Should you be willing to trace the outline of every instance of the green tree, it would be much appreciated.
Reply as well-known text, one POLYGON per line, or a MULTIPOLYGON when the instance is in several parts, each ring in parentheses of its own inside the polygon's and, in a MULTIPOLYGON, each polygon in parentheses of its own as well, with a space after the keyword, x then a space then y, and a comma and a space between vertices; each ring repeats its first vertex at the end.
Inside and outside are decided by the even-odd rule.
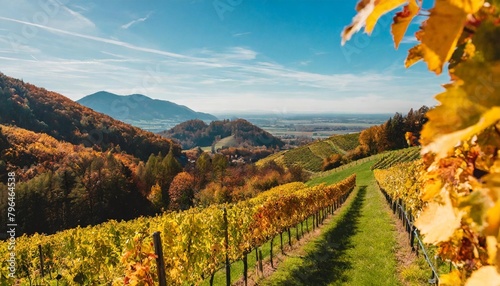
POLYGON ((204 188, 208 182, 209 180, 209 176, 212 170, 212 160, 209 154, 205 152, 203 152, 198 158, 196 161, 195 166, 194 172, 195 182, 195 188, 196 190, 200 190, 204 188))
POLYGON ((222 186, 224 185, 224 178, 226 175, 226 171, 229 165, 228 159, 223 155, 219 154, 217 154, 213 157, 212 161, 213 171, 213 180, 219 182, 221 187, 222 186))
POLYGON ((169 152, 161 162, 158 170, 159 174, 158 181, 162 190, 162 196, 164 205, 166 208, 169 204, 169 197, 168 192, 170 185, 174 178, 178 173, 182 172, 183 169, 181 165, 174 156, 172 148, 169 152))

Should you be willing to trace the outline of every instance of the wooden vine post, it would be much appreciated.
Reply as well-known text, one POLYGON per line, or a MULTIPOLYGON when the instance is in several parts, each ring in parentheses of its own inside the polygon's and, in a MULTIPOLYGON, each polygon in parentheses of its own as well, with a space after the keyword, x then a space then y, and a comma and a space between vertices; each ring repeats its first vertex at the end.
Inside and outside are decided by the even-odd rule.
POLYGON ((226 279, 226 285, 229 286, 231 285, 230 269, 229 254, 229 241, 228 226, 227 211, 225 207, 224 206, 223 212, 223 216, 225 232, 225 244, 224 242, 225 250, 225 259, 226 279))
POLYGON ((43 279, 44 275, 44 263, 42 250, 42 246, 40 245, 38 245, 39 254, 40 262, 40 270, 41 276, 43 279))
POLYGON ((157 272, 159 283, 160 286, 166 286, 166 276, 165 269, 164 260, 161 241, 160 232, 154 232, 153 234, 153 238, 154 248, 156 256, 157 272))

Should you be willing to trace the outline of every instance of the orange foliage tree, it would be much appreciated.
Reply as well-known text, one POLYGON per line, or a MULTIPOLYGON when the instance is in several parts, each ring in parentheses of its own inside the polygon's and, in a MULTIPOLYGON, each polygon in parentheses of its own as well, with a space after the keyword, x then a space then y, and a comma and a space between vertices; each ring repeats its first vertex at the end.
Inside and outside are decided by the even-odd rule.
POLYGON ((170 186, 169 191, 170 203, 169 208, 173 210, 185 210, 192 206, 193 202, 195 181, 193 176, 186 172, 181 172, 175 176, 170 186))

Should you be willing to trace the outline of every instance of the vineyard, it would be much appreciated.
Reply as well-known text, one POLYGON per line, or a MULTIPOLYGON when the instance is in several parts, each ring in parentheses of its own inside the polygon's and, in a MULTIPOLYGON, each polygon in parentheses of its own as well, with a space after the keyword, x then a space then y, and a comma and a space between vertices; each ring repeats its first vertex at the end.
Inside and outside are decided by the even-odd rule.
POLYGON ((306 245, 300 253, 295 255, 290 254, 284 262, 278 266, 277 271, 270 278, 258 283, 258 285, 424 285, 412 280, 407 284, 399 283, 397 274, 398 262, 395 255, 397 230, 394 226, 394 221, 383 196, 377 188, 371 167, 379 158, 373 156, 350 166, 349 168, 336 171, 308 182, 308 184, 315 184, 323 182, 334 182, 352 173, 356 173, 357 179, 357 187, 342 207, 321 230, 322 234, 320 238, 306 245))
POLYGON ((422 165, 422 161, 414 161, 408 162, 400 163, 386 169, 375 169, 374 172, 375 177, 381 189, 391 197, 393 201, 402 201, 409 213, 415 217, 418 216, 424 206, 424 203, 420 196, 419 176, 421 171, 422 165))
MULTIPOLYGON (((210 277, 218 270, 234 261, 245 259, 247 254, 271 239, 286 232, 292 227, 313 216, 313 224, 317 224, 327 211, 331 211, 341 203, 354 188, 356 177, 352 176, 334 185, 329 186, 323 185, 308 187, 301 183, 291 183, 274 188, 254 198, 234 204, 214 205, 207 208, 193 208, 187 211, 170 213, 152 218, 142 217, 133 221, 123 222, 112 221, 93 227, 70 229, 50 236, 38 235, 19 237, 16 242, 18 273, 21 284, 38 284, 55 280, 69 285, 88 284, 94 285, 112 282, 117 285, 142 283, 141 285, 157 285, 161 275, 165 274, 168 285, 195 285, 210 277), (158 232, 164 259, 158 262, 152 234, 158 232)), ((4 258, 1 267, 3 273, 7 273, 8 263, 8 255, 6 242, 2 242, 0 255, 4 258)), ((16 282, 1 276, 1 284, 13 284, 16 282)))
POLYGON ((387 169, 399 163, 410 162, 416 160, 420 158, 420 154, 421 148, 417 147, 408 148, 394 151, 387 152, 389 153, 384 153, 384 156, 377 162, 372 166, 372 170, 379 169, 387 169))
POLYGON ((420 197, 418 182, 418 176, 422 166, 422 162, 403 162, 396 165, 385 170, 375 170, 374 174, 380 189, 384 195, 393 212, 401 221, 408 235, 409 242, 413 252, 418 256, 420 252, 431 272, 429 283, 438 285, 440 281, 439 276, 448 274, 452 269, 452 265, 447 269, 443 270, 445 263, 442 259, 438 260, 437 255, 436 248, 423 243, 419 230, 414 226, 415 218, 420 212, 424 205, 420 197))
MULTIPOLYGON (((500 286, 500 0, 360 0, 355 7, 357 14, 341 34, 343 46, 362 28, 369 36, 383 15, 401 7, 393 16, 391 31, 396 49, 402 43, 417 42, 409 51, 404 65, 408 68, 421 60, 436 75, 448 71, 450 81, 436 97, 438 104, 417 116, 396 116, 385 123, 356 134, 332 137, 274 155, 256 164, 261 165, 272 160, 283 166, 298 165, 313 174, 313 179, 305 183, 290 183, 270 189, 244 201, 191 208, 181 212, 166 212, 155 217, 142 217, 128 221, 111 221, 91 227, 69 229, 52 235, 39 234, 15 237, 15 253, 9 251, 9 241, 0 241, 0 285, 187 285, 214 284, 215 273, 225 272, 226 286, 231 284, 231 264, 243 262, 242 280, 247 282, 248 256, 255 251, 257 260, 264 245, 269 244, 271 266, 273 259, 273 244, 277 238, 283 251, 283 235, 291 242, 291 229, 295 228, 298 241, 299 227, 315 227, 342 204, 347 202, 317 240, 290 256, 268 285, 339 285, 404 285, 399 267, 405 267, 397 242, 398 220, 392 216, 390 208, 402 222, 403 236, 408 234, 411 250, 424 257, 430 271, 425 283, 444 285, 500 286), (418 24, 418 30, 412 37, 405 34, 412 24, 418 24), (7 278, 11 264, 15 264, 16 278, 7 278), (422 146, 387 152, 383 151, 416 145, 422 146)), ((157 150, 177 150, 174 143, 124 126, 122 134, 140 132, 123 142, 146 142, 157 150)), ((78 135, 75 144, 81 143, 84 122, 83 118, 80 122, 70 121, 83 128, 68 131, 58 137, 65 139, 78 135)), ((143 144, 127 144, 123 149, 145 160, 143 144)), ((104 150, 114 145, 107 136, 98 147, 104 150)), ((344 51, 359 51, 359 41, 354 40, 344 51)), ((18 104, 18 109, 37 113, 43 109, 24 109, 25 104, 18 104)), ((39 149, 44 144, 37 144, 30 152, 47 155, 39 149)), ((37 121, 33 115, 33 125, 47 125, 50 121, 37 121)), ((58 113, 45 111, 44 116, 58 113)), ((67 115, 71 108, 60 111, 67 115)), ((59 99, 76 108, 73 103, 59 99)), ((220 179, 221 190, 225 180, 220 179)))
POLYGON ((353 150, 359 145, 359 133, 355 133, 351 134, 337 135, 332 136, 325 141, 340 149, 344 153, 348 151, 353 150))
MULTIPOLYGON (((429 214, 424 212, 428 206, 429 197, 421 192, 426 187, 424 177, 425 172, 423 160, 399 163, 386 169, 375 169, 374 174, 380 188, 385 195, 393 210, 403 222, 409 235, 412 248, 418 253, 420 249, 432 270, 432 280, 440 285, 458 285, 456 278, 469 273, 471 266, 486 263, 486 251, 479 240, 476 241, 477 245, 471 245, 466 237, 473 234, 471 228, 472 220, 463 222, 457 221, 458 226, 452 226, 440 223, 440 219, 447 219, 439 216, 450 215, 442 212, 429 214), (440 240, 442 236, 456 236, 454 227, 460 227, 467 231, 460 234, 459 241, 453 240, 440 243, 438 248, 432 247, 431 241, 440 240), (441 261, 450 263, 449 271, 445 273, 439 273, 438 262, 431 258, 438 255, 441 261), (441 230, 437 232, 431 232, 427 224, 428 220, 437 221, 441 230), (428 254, 430 251, 433 255, 428 254)), ((474 207, 466 207, 469 213, 461 215, 474 217, 474 207)), ((451 201, 446 201, 441 204, 450 205, 451 201)), ((495 284, 469 284, 473 285, 497 285, 495 284)), ((471 203, 463 200, 464 206, 471 203)))
POLYGON ((326 141, 320 141, 310 145, 309 148, 313 154, 322 159, 323 159, 327 158, 333 154, 343 152, 338 147, 334 145, 329 141, 325 140, 326 141))
POLYGON ((323 159, 327 158, 335 154, 345 155, 349 151, 355 149, 359 144, 358 140, 359 136, 359 132, 354 134, 334 135, 326 139, 317 141, 294 149, 280 152, 267 157, 257 162, 257 165, 263 165, 270 161, 274 161, 279 164, 288 166, 295 165, 300 165, 305 169, 312 172, 318 172, 322 170, 323 159))
POLYGON ((300 147, 287 151, 284 155, 284 161, 286 165, 290 165, 297 164, 301 166, 305 169, 313 172, 317 172, 321 170, 321 165, 323 161, 320 157, 315 155, 309 146, 304 146, 300 147))

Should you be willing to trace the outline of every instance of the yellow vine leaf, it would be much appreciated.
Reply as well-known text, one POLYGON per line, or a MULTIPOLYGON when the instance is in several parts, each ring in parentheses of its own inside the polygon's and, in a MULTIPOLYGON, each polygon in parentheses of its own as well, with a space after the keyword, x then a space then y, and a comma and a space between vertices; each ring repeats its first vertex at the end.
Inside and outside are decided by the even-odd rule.
POLYGON ((500 227, 500 200, 498 201, 497 201, 494 207, 490 208, 487 212, 487 219, 488 225, 485 230, 485 234, 494 236, 498 235, 500 227))
POLYGON ((353 19, 351 25, 345 27, 341 34, 341 44, 344 45, 346 41, 350 40, 350 38, 364 26, 367 18, 372 13, 375 6, 375 0, 361 0, 357 5, 356 9, 358 12, 353 19))
POLYGON ((375 6, 372 12, 368 17, 366 20, 366 24, 365 31, 367 34, 371 34, 379 18, 383 15, 408 2, 408 0, 382 0, 378 1, 375 1, 375 6))
POLYGON ((461 275, 459 271, 457 270, 455 270, 451 272, 450 273, 441 275, 439 278, 439 285, 442 286, 450 286, 461 285, 461 275))
POLYGON ((447 0, 450 4, 455 6, 470 14, 476 13, 484 4, 484 0, 447 0))
POLYGON ((494 266, 485 266, 472 273, 471 277, 466 282, 465 286, 496 286, 500 285, 500 274, 494 266))
POLYGON ((422 213, 415 223, 416 226, 424 236, 424 243, 428 243, 432 244, 449 240, 449 239, 454 233, 456 229, 460 227, 462 214, 462 212, 456 213, 454 208, 448 195, 444 195, 443 204, 440 204, 436 202, 431 202, 428 206, 422 213))
MULTIPOLYGON (((461 34, 467 16, 467 12, 457 6, 450 3, 450 0, 436 0, 435 5, 430 11, 430 15, 423 29, 424 33, 422 40, 422 48, 425 62, 427 63, 429 70, 433 71, 437 74, 441 74, 443 66, 451 57, 461 34)), ((463 2, 461 1, 451 1, 454 2, 463 2)))
POLYGON ((489 127, 495 125, 500 119, 500 63, 495 63, 491 65, 474 60, 470 60, 462 63, 456 68, 455 75, 457 79, 455 83, 446 86, 446 91, 436 96, 436 99, 442 103, 425 115, 430 119, 422 130, 421 137, 423 146, 422 153, 433 152, 438 155, 438 159, 446 156, 448 152, 461 141, 470 139, 474 135, 479 134, 489 127))
POLYGON ((413 47, 408 51, 408 55, 405 61, 405 67, 407 68, 411 66, 417 62, 423 59, 423 51, 422 46, 423 45, 419 44, 413 47))
POLYGON ((476 190, 468 195, 467 196, 459 197, 459 209, 466 211, 467 215, 473 221, 467 221, 471 226, 475 225, 479 228, 485 227, 485 218, 488 211, 492 204, 492 200, 488 197, 488 191, 484 189, 476 190))
POLYGON ((425 183, 421 198, 424 201, 428 201, 432 199, 438 194, 439 194, 442 188, 442 183, 438 176, 437 175, 433 175, 431 176, 427 175, 426 183, 425 183))
POLYGON ((494 264, 496 259, 497 259, 498 247, 498 242, 496 237, 492 236, 487 236, 486 239, 486 244, 488 256, 488 263, 490 264, 494 264))
POLYGON ((408 27, 413 19, 418 13, 420 9, 419 4, 418 6, 417 0, 410 0, 408 4, 403 9, 403 11, 396 13, 396 15, 393 19, 393 23, 391 26, 391 32, 393 36, 395 47, 397 49, 406 32, 408 27))
POLYGON ((341 44, 344 45, 346 41, 350 40, 350 38, 364 26, 366 25, 365 30, 366 34, 371 34, 376 23, 381 16, 390 11, 402 5, 409 0, 362 0, 357 4, 356 9, 358 12, 352 21, 351 25, 345 27, 341 34, 341 44))
POLYGON ((438 137, 431 143, 425 146, 422 150, 423 153, 432 152, 436 154, 436 158, 442 158, 446 157, 449 151, 455 146, 463 140, 467 140, 471 138, 475 135, 480 133, 487 128, 491 126, 500 120, 500 107, 494 107, 487 111, 486 111, 476 124, 464 129, 444 135, 438 137))

